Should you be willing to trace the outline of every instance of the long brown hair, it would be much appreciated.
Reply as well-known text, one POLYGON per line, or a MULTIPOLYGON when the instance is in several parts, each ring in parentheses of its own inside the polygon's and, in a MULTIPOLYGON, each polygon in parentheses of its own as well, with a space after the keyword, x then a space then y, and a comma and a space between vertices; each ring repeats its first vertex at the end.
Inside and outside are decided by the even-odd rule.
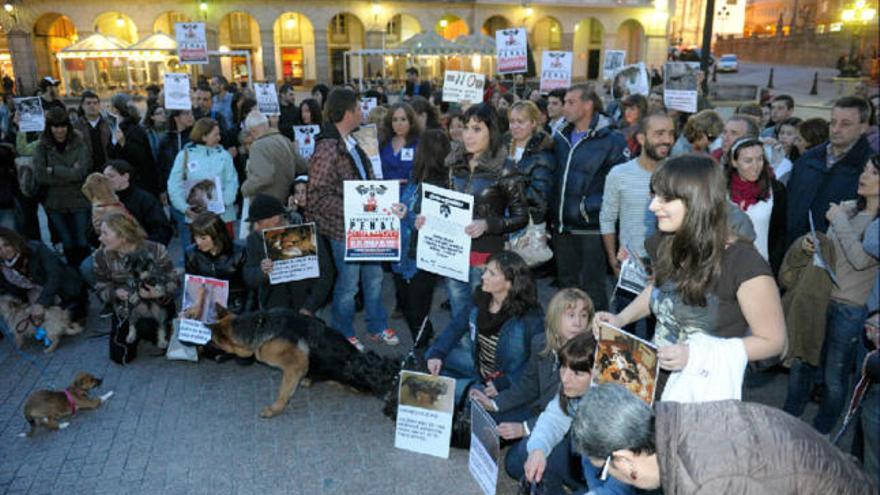
POLYGON ((448 170, 445 164, 445 160, 451 149, 450 140, 445 131, 438 129, 429 129, 424 132, 416 148, 412 172, 412 180, 418 183, 427 183, 437 185, 443 185, 448 175, 448 170))
POLYGON ((215 120, 204 116, 196 121, 190 133, 190 138, 193 143, 205 145, 205 137, 212 132, 215 127, 219 127, 219 123, 215 120))
POLYGON ((706 294, 720 277, 722 256, 729 234, 727 212, 727 191, 723 170, 710 158, 692 154, 686 154, 669 160, 656 169, 651 179, 651 191, 666 201, 681 200, 686 209, 681 227, 676 232, 662 235, 655 263, 655 282, 658 287, 667 282, 675 283, 683 302, 689 305, 706 306, 706 294))
POLYGON ((193 221, 190 227, 192 233, 193 239, 197 236, 209 236, 221 254, 231 251, 233 246, 233 242, 229 235, 224 222, 218 214, 211 212, 205 212, 198 215, 193 221))
POLYGON ((384 142, 389 142, 395 135, 392 124, 394 113, 399 109, 403 110, 409 123, 409 129, 408 133, 405 137, 406 144, 409 145, 415 142, 419 137, 420 131, 418 122, 414 110, 408 103, 401 102, 391 105, 385 114, 382 123, 381 135, 384 142))
MULTIPOLYGON (((596 343, 594 335, 590 330, 574 337, 563 345, 558 352, 560 366, 579 372, 591 373, 593 368, 595 356, 596 343)), ((562 390, 561 384, 559 398, 561 410, 568 415, 568 405, 571 398, 566 397, 562 390)))

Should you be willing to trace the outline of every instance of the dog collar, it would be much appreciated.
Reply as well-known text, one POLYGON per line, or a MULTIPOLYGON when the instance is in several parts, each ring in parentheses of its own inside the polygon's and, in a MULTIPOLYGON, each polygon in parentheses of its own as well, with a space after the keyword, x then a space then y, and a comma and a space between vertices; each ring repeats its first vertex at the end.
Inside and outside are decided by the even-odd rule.
POLYGON ((66 398, 70 407, 71 407, 72 415, 75 415, 77 409, 76 404, 72 395, 69 391, 65 389, 64 392, 66 398))

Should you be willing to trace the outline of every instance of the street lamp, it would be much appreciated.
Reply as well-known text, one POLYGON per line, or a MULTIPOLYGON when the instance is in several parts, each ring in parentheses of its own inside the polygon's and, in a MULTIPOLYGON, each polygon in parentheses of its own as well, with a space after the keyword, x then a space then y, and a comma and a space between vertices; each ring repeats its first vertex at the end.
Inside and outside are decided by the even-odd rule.
POLYGON ((865 0, 857 0, 851 7, 842 11, 841 18, 843 23, 850 26, 852 30, 851 37, 851 46, 848 59, 844 65, 839 69, 841 77, 859 77, 861 74, 861 63, 856 63, 856 40, 858 37, 860 49, 863 42, 863 27, 874 20, 877 13, 876 9, 867 6, 865 0))

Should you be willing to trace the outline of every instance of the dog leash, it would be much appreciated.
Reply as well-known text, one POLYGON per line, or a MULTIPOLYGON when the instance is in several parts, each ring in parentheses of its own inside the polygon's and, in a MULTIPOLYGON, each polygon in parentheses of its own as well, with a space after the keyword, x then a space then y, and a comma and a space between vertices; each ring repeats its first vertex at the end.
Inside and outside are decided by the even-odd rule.
POLYGON ((45 366, 40 366, 35 358, 19 349, 14 342, 14 335, 10 334, 12 330, 10 330, 4 318, 0 322, 0 331, 9 342, 11 347, 19 357, 39 371, 41 377, 47 380, 49 387, 54 386, 47 373, 46 373, 49 363, 47 362, 45 366))

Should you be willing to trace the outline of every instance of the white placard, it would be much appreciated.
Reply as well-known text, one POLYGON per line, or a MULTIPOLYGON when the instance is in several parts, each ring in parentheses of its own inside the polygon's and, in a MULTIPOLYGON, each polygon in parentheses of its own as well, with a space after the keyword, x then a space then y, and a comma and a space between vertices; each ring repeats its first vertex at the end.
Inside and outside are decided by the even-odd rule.
POLYGON ((500 456, 500 443, 496 428, 496 423, 490 415, 475 401, 471 400, 471 436, 468 467, 471 474, 477 482, 485 495, 496 495, 498 475, 498 463, 500 456))
POLYGON ((392 213, 392 205, 399 202, 399 181, 344 181, 345 245, 345 261, 400 261, 400 219, 392 213))
POLYGON ((608 80, 612 79, 617 71, 625 65, 626 54, 626 50, 605 50, 605 55, 603 67, 603 79, 608 80))
POLYGON ((398 407, 395 434, 395 447, 401 449, 448 459, 454 407, 455 380, 451 378, 404 370, 401 374, 398 395, 398 407))
POLYGON ((641 94, 647 96, 650 90, 648 74, 644 62, 621 67, 614 75, 612 86, 613 98, 622 98, 626 94, 641 94))
POLYGON ((181 64, 208 64, 208 47, 204 22, 187 22, 174 24, 175 37, 178 45, 178 59, 181 64))
POLYGON ((14 98, 15 109, 20 118, 18 126, 20 132, 42 132, 45 128, 45 117, 40 96, 34 97, 14 98))
POLYGON ((446 70, 444 77, 444 82, 442 96, 442 101, 456 103, 467 102, 475 104, 483 102, 483 93, 485 85, 485 75, 470 72, 454 71, 446 70))
POLYGON ((527 54, 528 49, 526 32, 526 28, 509 28, 496 31, 495 35, 496 39, 497 71, 500 74, 523 73, 527 72, 528 63, 527 54))
POLYGON ((104 112, 101 117, 107 122, 109 130, 110 130, 111 144, 115 146, 117 143, 117 132, 119 128, 119 117, 111 112, 104 112))
POLYGON ((376 97, 367 97, 360 99, 360 103, 362 114, 362 123, 367 123, 369 115, 372 110, 377 107, 378 101, 376 97))
POLYGON ((190 79, 189 74, 181 73, 165 73, 164 78, 164 90, 165 108, 168 110, 191 110, 192 106, 190 90, 190 79))
POLYGON ((186 274, 184 286, 182 308, 182 316, 180 323, 178 337, 180 341, 201 345, 207 343, 211 338, 211 331, 206 325, 217 321, 216 316, 216 303, 228 308, 229 285, 228 281, 205 277, 186 274))
MULTIPOLYGON (((212 178, 192 179, 185 181, 184 186, 187 193, 186 199, 187 205, 197 212, 208 211, 221 215, 225 212, 225 206, 221 180, 216 176, 212 178)), ((194 169, 198 167, 195 162, 183 165, 194 169)), ((188 216, 187 221, 191 222, 188 216)))
POLYGON ((664 70, 664 105, 669 109, 692 113, 697 112, 698 100, 698 91, 700 68, 699 62, 666 62, 664 70))
POLYGON ((618 288, 637 295, 640 294, 649 283, 649 274, 647 269, 640 258, 627 246, 624 247, 627 256, 621 265, 620 274, 617 284, 618 288))
POLYGON ((289 225, 262 231, 266 257, 274 262, 269 277, 271 285, 312 278, 316 278, 320 276, 318 257, 316 227, 313 222, 300 225, 289 225))
POLYGON ((559 88, 568 88, 571 84, 572 64, 573 56, 572 52, 562 51, 544 51, 542 57, 540 87, 540 91, 547 92, 559 88))
POLYGON ((417 268, 465 282, 469 281, 469 270, 471 239, 465 232, 465 228, 472 222, 474 200, 473 196, 423 183, 421 213, 425 218, 425 223, 419 231, 416 254, 417 268))
POLYGON ((254 89, 256 98, 258 105, 259 112, 265 115, 280 115, 280 107, 276 88, 274 83, 254 83, 254 89))
POLYGON ((298 151, 303 158, 308 159, 311 157, 315 149, 315 140, 320 131, 320 126, 316 125, 303 125, 301 126, 293 126, 294 135, 297 143, 298 151))
POLYGON ((380 152, 379 152, 378 129, 375 124, 365 124, 358 127, 358 129, 350 135, 355 140, 357 144, 364 152, 368 156, 373 174, 373 179, 383 179, 383 175, 380 152))

